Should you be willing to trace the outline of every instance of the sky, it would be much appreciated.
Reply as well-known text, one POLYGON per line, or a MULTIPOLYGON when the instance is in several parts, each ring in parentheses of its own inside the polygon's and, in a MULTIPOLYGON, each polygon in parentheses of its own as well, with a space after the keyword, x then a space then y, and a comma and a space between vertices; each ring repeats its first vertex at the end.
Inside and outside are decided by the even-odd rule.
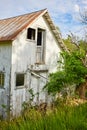
POLYGON ((80 12, 84 11, 82 10, 87 10, 87 0, 0 0, 0 19, 16 16, 28 13, 39 10, 46 8, 47 8, 48 11, 55 25, 59 27, 62 34, 62 37, 66 38, 70 32, 74 33, 76 35, 81 36, 82 34, 82 33, 84 26, 80 21, 80 12))

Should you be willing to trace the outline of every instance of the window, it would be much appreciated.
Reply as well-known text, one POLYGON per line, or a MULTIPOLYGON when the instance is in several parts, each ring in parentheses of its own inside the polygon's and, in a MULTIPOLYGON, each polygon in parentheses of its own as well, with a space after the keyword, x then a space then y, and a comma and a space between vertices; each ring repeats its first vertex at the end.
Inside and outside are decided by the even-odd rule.
POLYGON ((29 28, 28 27, 27 34, 27 39, 35 40, 35 29, 29 28))
POLYGON ((23 73, 21 74, 16 74, 16 86, 24 86, 24 74, 23 73))
POLYGON ((45 30, 38 28, 37 33, 37 45, 36 58, 36 63, 44 63, 44 57, 45 45, 45 41, 46 35, 45 37, 46 33, 45 30))
POLYGON ((0 87, 4 87, 4 73, 2 71, 0 74, 0 87))
POLYGON ((42 44, 42 30, 40 29, 38 29, 37 40, 37 46, 41 46, 42 44))

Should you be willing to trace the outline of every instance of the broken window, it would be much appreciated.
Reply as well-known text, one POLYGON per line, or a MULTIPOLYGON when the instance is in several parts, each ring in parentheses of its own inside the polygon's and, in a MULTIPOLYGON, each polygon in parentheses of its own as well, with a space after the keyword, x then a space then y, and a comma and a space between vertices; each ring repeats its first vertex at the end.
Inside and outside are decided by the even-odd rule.
POLYGON ((16 86, 24 86, 24 73, 20 74, 16 74, 16 86))
POLYGON ((37 33, 37 45, 36 58, 36 62, 39 63, 43 63, 44 61, 44 57, 45 43, 45 37, 46 39, 45 33, 46 35, 45 30, 38 28, 37 33))
POLYGON ((35 29, 29 28, 28 27, 27 34, 27 39, 35 40, 35 29))
POLYGON ((4 87, 4 73, 2 71, 0 74, 0 87, 4 87))

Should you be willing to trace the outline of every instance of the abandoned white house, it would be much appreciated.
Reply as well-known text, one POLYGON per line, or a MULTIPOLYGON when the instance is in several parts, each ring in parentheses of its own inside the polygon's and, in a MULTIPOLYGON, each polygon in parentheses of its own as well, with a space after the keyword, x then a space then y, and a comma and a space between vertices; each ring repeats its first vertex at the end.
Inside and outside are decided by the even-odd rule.
POLYGON ((33 103, 37 104, 41 102, 45 102, 47 99, 46 95, 47 96, 46 92, 42 91, 43 86, 46 84, 49 73, 54 71, 56 70, 58 57, 63 48, 65 47, 61 39, 60 33, 58 31, 54 25, 49 15, 48 11, 46 9, 38 11, 31 13, 22 15, 10 18, 0 20, 0 112, 1 114, 5 114, 5 108, 3 108, 3 105, 5 105, 7 110, 8 109, 9 109, 11 105, 11 114, 14 115, 18 115, 21 111, 22 107, 22 103, 29 100, 30 96, 29 92, 27 91, 32 88, 35 95, 33 103))

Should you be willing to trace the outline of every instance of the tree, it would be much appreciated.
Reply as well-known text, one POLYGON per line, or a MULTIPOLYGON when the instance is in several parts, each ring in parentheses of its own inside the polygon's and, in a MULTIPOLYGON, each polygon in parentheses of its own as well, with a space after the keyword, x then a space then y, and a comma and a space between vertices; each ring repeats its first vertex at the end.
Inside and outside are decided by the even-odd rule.
POLYGON ((80 18, 81 22, 85 24, 86 26, 87 24, 87 10, 85 9, 82 11, 80 11, 80 18))
POLYGON ((72 51, 77 49, 76 46, 77 45, 71 44, 71 38, 69 34, 68 36, 65 40, 64 38, 63 41, 69 51, 72 51))
MULTIPOLYGON (((62 68, 61 71, 56 70, 58 71, 57 72, 50 74, 48 83, 47 83, 45 87, 48 91, 49 94, 56 94, 56 93, 61 91, 64 87, 65 88, 72 86, 74 83, 78 89, 79 87, 83 88, 83 85, 87 85, 87 39, 85 34, 85 39, 83 40, 80 39, 71 33, 71 34, 67 36, 69 37, 67 39, 63 39, 63 40, 69 51, 70 52, 62 52, 61 54, 63 61, 64 62, 60 61, 57 62, 60 62, 62 64, 62 68)), ((86 25, 87 25, 87 11, 83 12, 85 13, 80 13, 81 21, 83 23, 86 25)), ((86 28, 87 30, 87 27, 86 28)))
POLYGON ((87 43, 87 9, 84 9, 80 11, 80 16, 79 20, 83 25, 84 35, 84 39, 87 43))
POLYGON ((49 79, 49 81, 45 87, 48 91, 49 95, 50 93, 52 94, 56 94, 56 93, 61 91, 63 88, 67 88, 72 85, 75 84, 77 85, 75 86, 81 86, 79 85, 85 82, 85 78, 87 74, 87 69, 84 65, 81 60, 81 58, 84 59, 84 53, 81 53, 78 51, 75 52, 71 52, 71 53, 66 52, 62 52, 61 55, 64 61, 65 62, 61 62, 62 66, 62 70, 60 71, 58 71, 54 73, 50 74, 49 79))

